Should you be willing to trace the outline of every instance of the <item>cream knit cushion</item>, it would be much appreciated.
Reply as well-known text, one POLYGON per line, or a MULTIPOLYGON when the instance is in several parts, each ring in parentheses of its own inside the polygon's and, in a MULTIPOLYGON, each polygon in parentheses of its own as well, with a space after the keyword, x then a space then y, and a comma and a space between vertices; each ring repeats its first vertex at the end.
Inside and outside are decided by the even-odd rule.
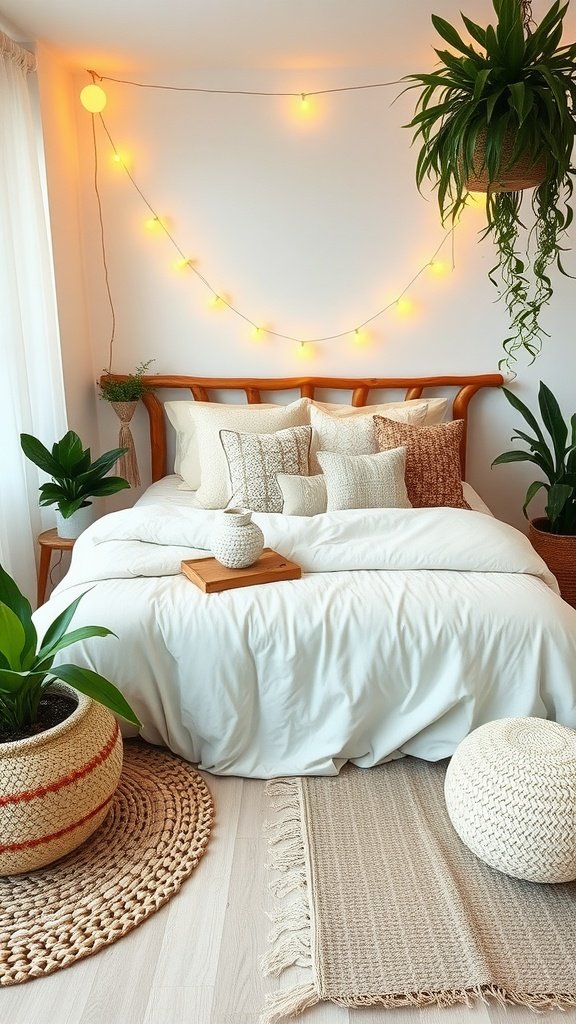
MULTIPOLYGON (((164 402, 164 411, 175 433, 174 473, 181 475, 185 480, 184 488, 196 490, 200 486, 201 478, 201 471, 195 423, 189 410, 193 407, 199 409, 208 406, 214 410, 215 403, 204 403, 191 400, 176 400, 171 402, 164 402)), ((277 409, 278 405, 260 403, 256 409, 256 416, 263 410, 271 409, 277 409)), ((240 408, 244 411, 252 411, 254 407, 247 407, 245 403, 241 405, 226 405, 227 411, 240 408)))
POLYGON ((371 455, 348 455, 332 452, 318 452, 318 459, 326 481, 327 501, 327 511, 366 508, 410 508, 404 477, 406 448, 401 447, 397 449, 371 455))
POLYGON ((502 719, 479 727, 459 745, 448 767, 445 783, 446 806, 454 828, 467 847, 489 865, 511 876, 536 882, 566 882, 576 879, 576 731, 552 722, 530 717, 502 719))
POLYGON ((310 422, 313 428, 312 443, 310 457, 310 466, 312 474, 320 472, 317 456, 318 451, 338 452, 350 455, 373 454, 379 451, 375 433, 374 411, 387 408, 386 414, 392 421, 417 425, 424 425, 428 403, 400 403, 394 407, 377 406, 371 407, 370 411, 348 408, 346 412, 335 413, 325 411, 310 402, 310 422))

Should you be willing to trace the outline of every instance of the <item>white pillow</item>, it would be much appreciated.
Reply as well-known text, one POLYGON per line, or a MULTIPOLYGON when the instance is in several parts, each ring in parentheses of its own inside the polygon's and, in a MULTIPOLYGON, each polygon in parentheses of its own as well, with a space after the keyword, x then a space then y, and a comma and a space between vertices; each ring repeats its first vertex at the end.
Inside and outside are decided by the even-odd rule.
MULTIPOLYGON (((310 473, 319 473, 320 469, 316 455, 319 450, 338 452, 351 455, 372 454, 378 452, 372 409, 380 407, 369 407, 369 412, 357 410, 351 416, 345 413, 336 415, 327 412, 310 403, 310 421, 314 431, 310 456, 310 473)), ((396 407, 387 411, 387 417, 396 421, 416 425, 423 425, 426 411, 421 403, 416 407, 396 407)))
POLYGON ((406 452, 406 447, 401 447, 371 455, 348 455, 332 452, 318 452, 317 456, 326 481, 328 512, 343 509, 374 508, 411 508, 404 479, 406 452), (384 460, 380 459, 382 455, 391 456, 384 460))
POLYGON ((283 501, 282 512, 287 515, 312 516, 326 512, 327 504, 326 482, 322 473, 312 476, 304 476, 278 473, 276 479, 282 493, 283 501))
POLYGON ((337 403, 326 403, 310 400, 310 405, 336 416, 345 417, 366 414, 377 414, 393 419, 397 418, 391 414, 396 410, 419 410, 422 418, 406 420, 402 422, 421 423, 427 425, 442 422, 448 405, 448 398, 427 398, 379 404, 370 404, 358 407, 337 403))
MULTIPOLYGON (((196 402, 192 400, 177 400, 164 403, 164 409, 170 423, 175 430, 176 438, 174 466, 174 473, 181 475, 187 482, 185 488, 195 490, 200 486, 200 463, 196 435, 195 424, 189 413, 191 407, 209 406, 213 408, 216 403, 210 402, 196 402)), ((258 410, 273 408, 279 408, 276 404, 258 404, 258 410)), ((246 409, 248 405, 244 403, 226 406, 229 408, 237 408, 246 409)))
MULTIPOLYGON (((247 433, 272 433, 295 426, 309 425, 309 399, 300 399, 286 406, 228 406, 216 403, 192 403, 189 409, 189 415, 194 425, 199 458, 201 479, 196 498, 201 507, 218 509, 226 507, 232 495, 226 457, 220 439, 220 430, 229 430, 247 433)), ((184 476, 185 482, 192 486, 189 480, 184 476)))

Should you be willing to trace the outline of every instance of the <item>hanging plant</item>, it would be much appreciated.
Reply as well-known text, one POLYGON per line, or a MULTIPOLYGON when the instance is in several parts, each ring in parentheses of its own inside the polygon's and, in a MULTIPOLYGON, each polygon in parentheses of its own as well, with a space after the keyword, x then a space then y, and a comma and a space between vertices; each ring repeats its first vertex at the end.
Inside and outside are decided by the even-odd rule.
POLYGON ((439 16, 431 16, 435 29, 452 50, 436 49, 441 66, 431 73, 408 75, 405 80, 420 91, 414 116, 407 127, 415 129, 414 140, 420 144, 416 170, 418 189, 428 178, 437 190, 442 221, 458 219, 471 191, 486 191, 486 226, 480 237, 492 236, 498 259, 488 275, 507 307, 511 329, 503 342, 506 355, 499 364, 508 367, 522 348, 533 358, 539 354, 545 332, 540 323, 541 310, 549 303, 553 293, 550 271, 554 265, 566 275, 561 259, 566 233, 573 218, 571 203, 574 169, 571 162, 576 126, 576 44, 560 46, 564 18, 568 5, 555 2, 537 27, 533 26, 528 0, 492 0, 498 23, 483 28, 462 14, 461 18, 474 43, 466 43, 455 28, 439 16), (522 190, 534 187, 531 200, 533 218, 523 252, 520 241, 525 194, 522 190))

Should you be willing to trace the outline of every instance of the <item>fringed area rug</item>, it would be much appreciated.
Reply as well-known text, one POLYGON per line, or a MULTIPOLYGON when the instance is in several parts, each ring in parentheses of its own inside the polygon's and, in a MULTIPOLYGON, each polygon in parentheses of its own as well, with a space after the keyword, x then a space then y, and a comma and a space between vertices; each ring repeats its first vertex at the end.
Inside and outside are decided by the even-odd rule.
POLYGON ((116 941, 164 905, 176 892, 197 865, 208 843, 214 818, 213 799, 203 779, 190 764, 168 752, 135 740, 124 744, 124 761, 120 783, 105 821, 83 845, 54 864, 27 874, 0 877, 0 985, 12 985, 54 972, 116 941))
POLYGON ((268 825, 274 873, 271 887, 279 902, 270 938, 271 948, 262 960, 265 973, 277 975, 294 964, 309 967, 309 983, 273 995, 261 1021, 272 1024, 324 1000, 354 1007, 378 1004, 383 1007, 469 1004, 475 997, 519 1004, 535 1010, 576 1007, 576 883, 548 885, 525 882, 507 877, 483 864, 461 843, 447 816, 443 794, 445 766, 407 758, 366 770, 347 765, 338 777, 276 780, 267 785, 278 818, 268 825))

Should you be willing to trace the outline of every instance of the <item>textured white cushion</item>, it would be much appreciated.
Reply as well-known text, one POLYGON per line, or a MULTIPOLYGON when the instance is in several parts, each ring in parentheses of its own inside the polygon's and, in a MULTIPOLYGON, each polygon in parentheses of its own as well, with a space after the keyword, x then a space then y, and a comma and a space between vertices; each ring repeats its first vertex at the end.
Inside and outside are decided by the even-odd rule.
MULTIPOLYGON (((345 413, 334 415, 325 411, 310 402, 310 421, 314 431, 312 441, 310 461, 311 473, 318 473, 320 469, 316 454, 319 450, 339 452, 353 455, 378 453, 373 415, 371 410, 378 407, 370 407, 370 412, 356 410, 352 416, 345 413)), ((390 410, 389 415, 394 421, 418 425, 423 424, 426 412, 425 405, 421 403, 416 407, 400 407, 390 410)))
MULTIPOLYGON (((184 486, 188 489, 196 490, 200 485, 200 478, 201 474, 195 423, 188 411, 193 407, 199 408, 208 406, 214 409, 216 402, 196 402, 192 400, 176 400, 164 403, 164 409, 170 423, 174 429, 176 438, 174 465, 174 472, 182 476, 187 482, 184 486)), ((254 407, 243 403, 226 405, 226 409, 239 409, 252 411, 254 407)), ((279 405, 262 403, 257 406, 257 412, 266 409, 277 409, 279 405)), ((217 407, 222 408, 221 404, 217 407)))
POLYGON ((291 475, 279 473, 276 478, 282 494, 283 500, 282 510, 286 515, 311 516, 326 512, 327 506, 326 482, 322 473, 312 476, 291 475))
POLYGON ((257 512, 282 512, 283 498, 277 479, 278 473, 307 475, 312 428, 308 426, 298 426, 271 433, 257 434, 226 430, 220 430, 220 438, 228 466, 231 490, 231 499, 234 503, 257 512))
MULTIPOLYGON (((226 457, 220 439, 220 430, 229 430, 247 433, 271 433, 294 426, 307 425, 309 421, 309 403, 307 399, 301 399, 286 406, 228 406, 216 403, 193 403, 188 411, 195 429, 201 474, 200 485, 197 492, 197 502, 204 508, 224 508, 229 502, 231 495, 230 482, 226 457)), ((187 484, 192 486, 181 468, 181 472, 187 484)))
POLYGON ((417 415, 419 411, 422 418, 403 420, 405 422, 429 424, 441 422, 444 418, 448 403, 446 398, 427 398, 404 401, 374 404, 358 407, 337 403, 325 403, 314 400, 310 401, 311 406, 333 415, 345 418, 351 416, 360 415, 368 413, 381 415, 391 418, 396 418, 391 414, 397 410, 404 411, 408 408, 417 415))
POLYGON ((401 447, 387 451, 370 455, 349 455, 333 452, 318 452, 317 457, 326 481, 328 512, 342 509, 367 508, 410 508, 411 504, 408 498, 404 477, 406 449, 401 447), (382 454, 389 457, 382 459, 382 454))

